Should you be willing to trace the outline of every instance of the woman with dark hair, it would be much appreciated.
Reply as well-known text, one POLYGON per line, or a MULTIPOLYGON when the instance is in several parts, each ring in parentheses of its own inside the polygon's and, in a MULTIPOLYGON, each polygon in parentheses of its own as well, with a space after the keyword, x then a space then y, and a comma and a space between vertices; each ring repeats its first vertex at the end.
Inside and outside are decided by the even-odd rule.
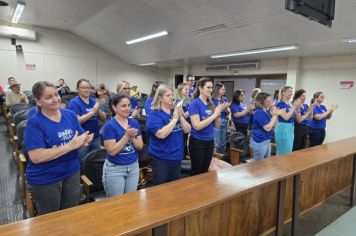
POLYGON ((325 97, 323 92, 315 92, 312 99, 310 104, 314 104, 314 107, 312 115, 312 119, 309 124, 309 133, 310 147, 316 146, 322 144, 325 138, 326 132, 325 133, 326 124, 326 120, 331 118, 333 113, 338 107, 337 105, 332 104, 328 109, 323 105, 322 104, 324 101, 325 97))
POLYGON ((207 172, 211 161, 214 148, 214 127, 220 127, 220 119, 221 111, 225 110, 228 104, 220 104, 214 108, 214 106, 210 99, 213 87, 213 84, 210 78, 204 77, 198 81, 196 93, 194 95, 194 99, 189 107, 190 118, 192 126, 191 135, 189 141, 189 149, 191 160, 191 174, 194 175, 207 172))
POLYGON ((80 172, 79 157, 76 149, 89 144, 93 138, 93 134, 90 134, 81 127, 75 113, 65 109, 60 109, 60 102, 61 100, 55 85, 49 82, 41 81, 33 85, 32 92, 36 100, 38 111, 29 118, 24 135, 25 149, 30 157, 26 172, 27 181, 29 190, 36 206, 37 212, 40 215, 71 207, 78 205, 80 193, 80 172))
POLYGON ((146 100, 144 107, 147 118, 150 115, 151 111, 151 104, 155 95, 156 90, 161 84, 165 84, 164 83, 160 81, 157 81, 153 83, 151 91, 149 96, 146 100))
POLYGON ((252 113, 255 108, 255 105, 251 103, 248 107, 244 102, 245 96, 245 91, 240 89, 239 89, 234 92, 232 103, 230 107, 230 109, 232 116, 232 120, 236 129, 237 132, 241 132, 242 133, 247 137, 247 133, 248 127, 250 121, 250 117, 252 113))
POLYGON ((127 95, 119 94, 112 99, 112 108, 115 112, 115 116, 105 123, 102 132, 102 137, 107 154, 103 169, 103 175, 102 180, 107 197, 111 197, 116 195, 120 195, 124 193, 136 191, 137 189, 139 177, 138 150, 143 149, 143 143, 139 124, 137 120, 133 118, 129 118, 131 108, 130 105, 130 99, 127 95))
POLYGON ((136 98, 130 96, 130 92, 131 86, 130 88, 130 83, 126 81, 120 81, 117 86, 116 91, 117 89, 117 94, 122 94, 127 96, 130 98, 131 108, 130 113, 130 117, 135 118, 140 118, 140 114, 141 112, 138 108, 138 104, 136 98))
POLYGON ((149 133, 149 145, 148 152, 153 156, 152 165, 154 173, 152 183, 156 185, 172 181, 179 179, 181 167, 181 161, 183 157, 184 146, 183 141, 183 133, 189 133, 191 129, 190 125, 183 116, 183 110, 181 105, 176 105, 174 108, 173 95, 173 91, 165 85, 163 84, 158 87, 151 107, 152 111, 147 120, 147 129, 149 133))
POLYGON ((106 114, 100 109, 100 105, 99 100, 94 98, 90 96, 90 82, 85 79, 80 79, 77 83, 78 96, 71 100, 69 103, 68 109, 72 110, 77 116, 79 121, 82 126, 84 130, 88 131, 93 134, 94 134, 94 138, 90 145, 83 147, 79 150, 79 154, 82 166, 86 156, 88 153, 94 150, 100 149, 99 124, 99 119, 104 122, 106 119, 106 114))
POLYGON ((287 153, 292 152, 293 148, 294 136, 294 122, 295 112, 297 108, 300 104, 300 100, 296 100, 291 103, 292 96, 293 94, 292 87, 288 86, 283 86, 280 91, 280 100, 276 106, 280 110, 280 114, 278 118, 279 123, 278 124, 275 131, 276 153, 278 155, 287 153))
POLYGON ((293 151, 303 149, 306 147, 308 135, 308 126, 312 113, 314 107, 314 103, 309 106, 305 104, 306 96, 306 92, 304 89, 300 89, 296 91, 293 98, 293 102, 297 100, 301 101, 300 102, 300 106, 298 106, 296 110, 296 114, 294 124, 294 134, 293 151))
POLYGON ((256 100, 256 109, 254 115, 253 122, 252 149, 253 147, 254 160, 258 160, 269 157, 271 154, 271 149, 270 144, 273 134, 273 129, 277 122, 278 116, 280 112, 274 105, 272 99, 268 93, 262 92, 257 95, 256 100))
POLYGON ((218 84, 215 84, 212 92, 212 101, 215 107, 216 107, 221 104, 227 104, 226 108, 222 112, 221 110, 220 123, 220 127, 218 128, 214 127, 214 141, 215 151, 218 153, 223 154, 225 153, 226 145, 227 127, 228 119, 227 121, 228 113, 228 107, 230 104, 229 105, 228 101, 224 95, 225 95, 225 89, 224 84, 220 83, 216 83, 218 84))

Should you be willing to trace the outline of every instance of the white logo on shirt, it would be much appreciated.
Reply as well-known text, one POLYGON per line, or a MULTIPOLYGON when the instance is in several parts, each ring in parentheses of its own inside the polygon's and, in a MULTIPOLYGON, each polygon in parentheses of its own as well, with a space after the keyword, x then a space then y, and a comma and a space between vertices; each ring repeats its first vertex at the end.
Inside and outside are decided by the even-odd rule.
POLYGON ((68 143, 68 141, 72 139, 73 135, 73 131, 70 129, 65 129, 64 131, 60 132, 57 133, 58 136, 61 140, 61 145, 63 145, 67 143, 68 143))

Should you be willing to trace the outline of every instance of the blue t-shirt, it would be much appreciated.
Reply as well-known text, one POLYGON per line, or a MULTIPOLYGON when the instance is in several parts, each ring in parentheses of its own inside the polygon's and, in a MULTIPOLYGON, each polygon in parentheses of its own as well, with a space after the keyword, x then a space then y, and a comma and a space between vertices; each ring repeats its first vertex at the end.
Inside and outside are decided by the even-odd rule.
MULTIPOLYGON (((276 106, 279 109, 286 109, 287 114, 291 109, 292 108, 290 104, 288 104, 283 101, 279 101, 276 106)), ((284 120, 281 116, 278 116, 278 120, 279 122, 290 123, 294 123, 295 114, 293 112, 293 114, 288 120, 284 120)))
POLYGON ((30 117, 35 114, 37 113, 37 106, 34 106, 33 108, 32 106, 28 112, 28 117, 30 117))
POLYGON ((151 105, 153 101, 153 97, 149 97, 148 99, 147 97, 144 107, 147 118, 150 114, 151 112, 151 105))
MULTIPOLYGON (((61 118, 60 122, 56 122, 49 119, 40 112, 37 112, 29 118, 24 134, 25 149, 27 152, 34 149, 39 149, 43 148, 48 149, 64 145, 70 142, 77 131, 78 131, 78 135, 82 134, 84 131, 79 122, 76 116, 73 112, 66 109, 60 109, 61 114, 61 118)), ((80 170, 79 156, 76 150, 64 154, 60 157, 53 160, 37 164, 34 164, 30 158, 26 171, 28 183, 32 185, 45 185, 54 183, 74 174, 80 170)))
MULTIPOLYGON (((77 115, 82 116, 92 111, 96 103, 96 99, 91 97, 89 99, 89 104, 87 104, 78 96, 76 97, 70 101, 68 108, 76 113, 77 115)), ((93 133, 95 138, 99 136, 99 128, 98 115, 94 115, 89 119, 85 122, 81 124, 84 129, 85 130, 91 132, 89 133, 93 133)))
POLYGON ((155 136, 158 130, 169 124, 173 117, 173 109, 170 114, 168 114, 162 110, 158 110, 154 109, 151 113, 147 120, 146 127, 149 134, 149 145, 148 152, 152 155, 160 159, 165 160, 174 161, 178 161, 182 160, 184 154, 183 135, 183 130, 178 121, 169 135, 164 139, 160 139, 155 136))
MULTIPOLYGON (((325 129, 326 127, 326 118, 320 119, 322 120, 316 120, 314 117, 310 122, 309 126, 315 129, 325 129)), ((323 113, 327 112, 327 108, 323 105, 318 106, 318 105, 314 108, 313 112, 313 116, 316 115, 321 114, 325 114, 323 113)))
MULTIPOLYGON (((189 99, 185 99, 183 102, 182 107, 184 113, 188 111, 189 109, 190 101, 189 99)), ((175 101, 176 105, 177 104, 182 100, 177 98, 175 101)))
MULTIPOLYGON (((128 140, 123 149, 118 153, 114 156, 107 154, 107 160, 113 164, 118 165, 128 165, 134 163, 138 158, 138 151, 134 147, 131 141, 132 140, 128 140)), ((117 120, 113 117, 108 121, 104 124, 102 131, 102 137, 103 141, 108 140, 115 140, 117 143, 125 134, 126 130, 119 124, 117 120)), ((128 118, 128 125, 132 128, 138 129, 138 133, 136 137, 141 136, 140 126, 137 120, 132 118, 128 118)))
MULTIPOLYGON (((201 121, 208 118, 213 114, 208 105, 205 105, 202 100, 198 97, 198 98, 194 99, 190 105, 189 108, 189 116, 198 115, 201 121)), ((214 140, 214 126, 212 121, 209 125, 199 131, 194 129, 194 127, 192 127, 191 132, 192 137, 199 140, 209 141, 214 140)))
POLYGON ((130 103, 131 107, 129 115, 131 116, 134 111, 137 106, 138 108, 138 104, 136 99, 132 97, 130 99, 130 103))
POLYGON ((189 96, 192 100, 193 98, 193 96, 195 92, 195 87, 191 87, 193 88, 189 88, 189 96))
MULTIPOLYGON (((217 99, 212 99, 212 101, 215 107, 216 107, 220 104, 223 104, 228 102, 227 98, 225 97, 223 97, 223 98, 219 100, 217 99)), ((226 120, 227 118, 227 111, 225 110, 224 109, 221 113, 221 119, 222 119, 226 120)))
MULTIPOLYGON (((299 109, 300 113, 301 116, 306 115, 304 114, 308 111, 309 107, 307 104, 303 104, 299 109)), ((307 116, 301 123, 298 124, 305 125, 309 125, 310 120, 308 118, 307 116)), ((295 123, 297 123, 297 120, 295 120, 295 123)))
POLYGON ((238 112, 245 112, 243 111, 247 110, 247 105, 243 103, 240 103, 239 105, 235 103, 232 103, 230 107, 232 119, 234 123, 248 124, 250 121, 250 117, 251 115, 247 113, 247 114, 238 118, 234 117, 234 114, 238 112))
POLYGON ((253 119, 253 140, 258 143, 265 141, 272 138, 273 134, 273 129, 270 131, 266 131, 263 127, 269 123, 270 122, 272 117, 270 113, 260 108, 257 108, 255 111, 253 119))

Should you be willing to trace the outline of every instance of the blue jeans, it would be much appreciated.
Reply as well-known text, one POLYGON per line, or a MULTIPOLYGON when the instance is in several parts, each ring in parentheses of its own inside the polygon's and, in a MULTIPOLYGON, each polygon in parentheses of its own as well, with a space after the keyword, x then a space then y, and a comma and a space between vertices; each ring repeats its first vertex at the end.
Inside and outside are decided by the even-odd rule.
POLYGON ((270 157, 271 156, 271 152, 270 139, 263 141, 259 143, 252 140, 252 145, 254 157, 254 160, 260 160, 264 158, 270 157))
POLYGON ((88 146, 81 147, 78 151, 78 156, 79 154, 81 169, 82 169, 83 164, 88 153, 92 151, 100 149, 101 145, 99 136, 97 137, 96 137, 90 142, 88 146))
POLYGON ((226 145, 227 127, 227 120, 225 119, 221 119, 221 123, 220 128, 214 128, 214 147, 217 153, 225 154, 226 145))
POLYGON ((139 168, 138 161, 128 165, 116 165, 106 160, 104 164, 103 171, 102 181, 103 181, 104 188, 107 197, 110 197, 136 191, 138 186, 139 176, 139 168))
POLYGON ((181 161, 174 161, 162 160, 155 157, 153 157, 151 162, 153 169, 153 177, 152 181, 154 185, 157 185, 165 183, 179 179, 181 171, 181 161))
POLYGON ((278 155, 289 153, 293 151, 294 133, 294 123, 279 122, 275 130, 276 153, 278 155))

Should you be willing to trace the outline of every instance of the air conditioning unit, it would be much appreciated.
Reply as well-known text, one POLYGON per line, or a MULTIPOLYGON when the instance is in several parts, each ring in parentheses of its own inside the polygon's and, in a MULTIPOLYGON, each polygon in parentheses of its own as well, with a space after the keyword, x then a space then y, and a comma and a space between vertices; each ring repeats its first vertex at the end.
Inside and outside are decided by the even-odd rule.
POLYGON ((22 39, 30 40, 35 41, 36 39, 36 33, 34 30, 22 28, 6 26, 0 26, 0 36, 11 38, 22 39))
POLYGON ((245 70, 252 70, 259 69, 260 67, 260 62, 258 61, 255 61, 251 62, 244 62, 232 64, 224 65, 210 65, 205 67, 205 69, 207 72, 220 71, 226 71, 245 70))

